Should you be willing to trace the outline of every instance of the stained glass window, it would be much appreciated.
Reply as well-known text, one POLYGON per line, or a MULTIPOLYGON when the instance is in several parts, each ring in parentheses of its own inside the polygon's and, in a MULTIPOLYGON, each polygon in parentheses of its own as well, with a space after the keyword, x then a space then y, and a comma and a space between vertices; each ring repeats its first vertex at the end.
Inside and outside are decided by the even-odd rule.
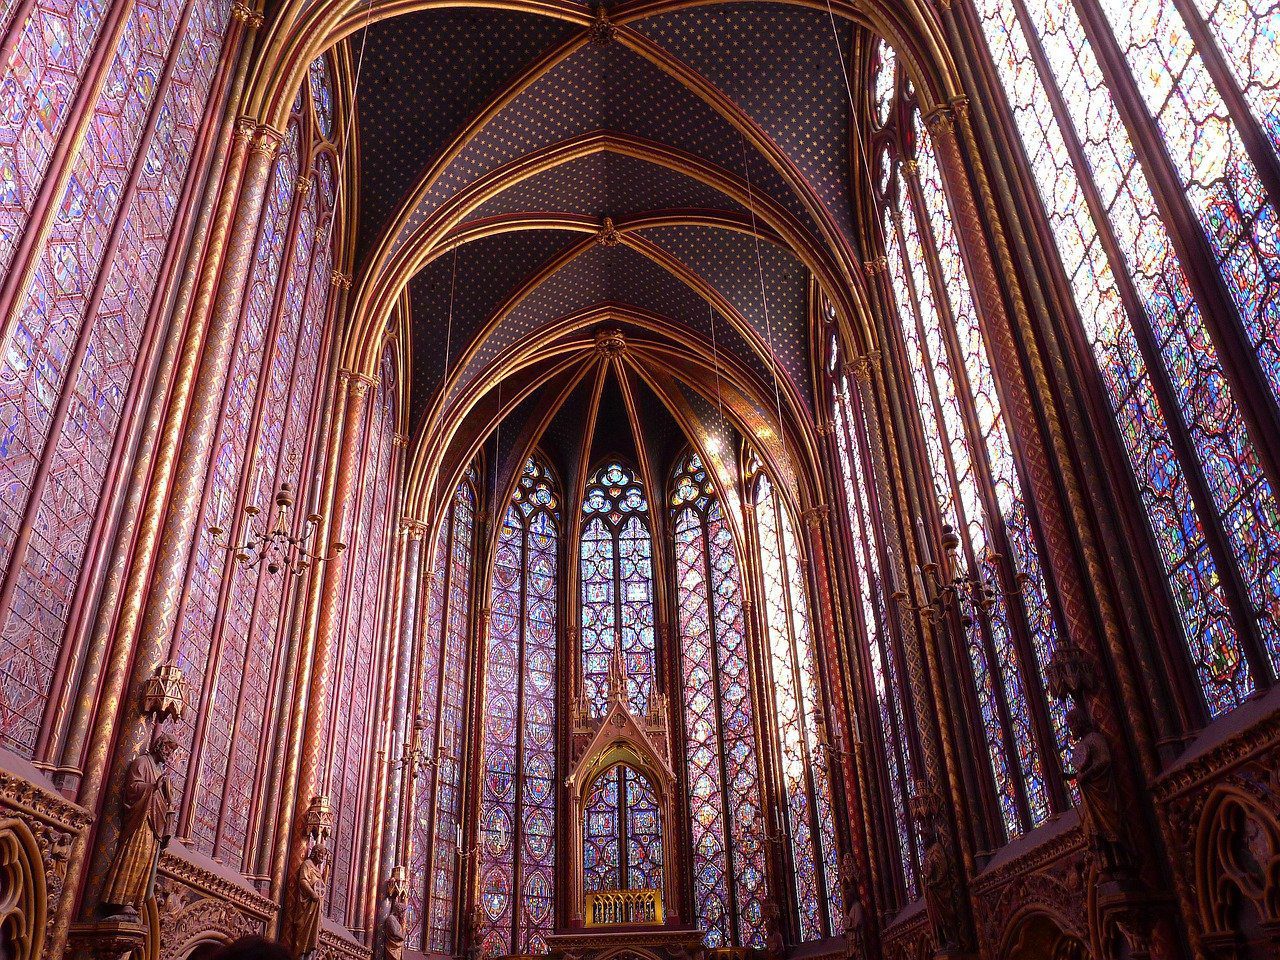
POLYGON ((151 304, 171 246, 184 239, 171 231, 181 205, 192 200, 186 177, 229 21, 230 7, 221 1, 137 3, 116 33, 102 34, 107 5, 41 0, 19 10, 0 80, 5 123, 0 124, 0 274, 17 287, 0 335, 0 556, 4 602, 0 615, 0 743, 28 758, 57 749, 50 737, 59 718, 43 716, 52 686, 68 675, 68 661, 91 619, 73 612, 93 607, 81 594, 92 586, 80 573, 109 547, 110 511, 99 510, 128 472, 110 468, 128 455, 130 414, 139 402, 137 376, 157 347, 158 317, 151 304), (90 120, 79 145, 50 167, 78 92, 97 73, 105 85, 87 104, 90 120), (46 223, 48 230, 15 261, 23 236, 46 223), (107 36, 116 47, 101 49, 107 36))
POLYGON ((428 952, 449 953, 453 948, 455 934, 454 913, 461 828, 460 803, 469 627, 473 569, 477 474, 472 466, 456 489, 438 534, 429 584, 426 627, 420 662, 420 716, 416 722, 427 761, 416 772, 410 854, 409 942, 428 952))
POLYGON ((584 494, 582 535, 580 547, 582 677, 586 702, 593 715, 602 715, 607 704, 609 663, 616 647, 621 649, 626 666, 629 702, 636 715, 647 714, 654 681, 655 659, 652 555, 648 503, 637 472, 617 460, 609 460, 593 474, 584 494))
POLYGON ((693 857, 694 899, 698 921, 709 947, 738 946, 762 950, 765 938, 763 907, 767 894, 763 845, 765 835, 744 618, 742 581, 731 531, 722 513, 713 484, 697 454, 690 453, 677 464, 670 501, 674 522, 676 583, 679 611, 680 655, 685 718, 685 754, 693 857))
POLYGON ((363 854, 368 842, 362 817, 363 787, 375 758, 372 721, 377 690, 376 658, 386 599, 392 539, 391 495, 396 456, 394 443, 396 382, 389 354, 384 356, 379 384, 368 405, 363 433, 355 517, 349 532, 351 552, 344 568, 344 598, 345 622, 330 653, 330 707, 326 720, 328 754, 326 794, 334 805, 335 823, 329 843, 332 857, 329 876, 329 916, 340 923, 351 924, 360 908, 356 893, 365 869, 363 854))
POLYGON ((481 922, 477 934, 484 956, 546 952, 546 938, 553 925, 555 790, 555 704, 558 546, 558 499, 546 468, 535 458, 526 463, 500 530, 490 589, 491 608, 484 682, 483 759, 479 863, 481 922))
POLYGON ((1280 391, 1280 349, 1275 337, 1280 285, 1276 199, 1260 181, 1257 164, 1274 166, 1275 158, 1244 143, 1276 142, 1276 5, 1235 0, 1103 3, 1093 8, 1058 0, 1035 5, 1019 0, 976 0, 975 9, 1032 171, 1096 367, 1149 519, 1153 541, 1210 717, 1223 714, 1273 679, 1280 657, 1280 621, 1274 614, 1280 589, 1280 510, 1239 406, 1280 391), (1226 363, 1223 339, 1250 345, 1256 364, 1226 363), (1202 56, 1201 44, 1215 45, 1226 72, 1202 56), (1242 96, 1249 107, 1243 114, 1229 106, 1242 96), (1155 138, 1160 150, 1138 149, 1155 138))
MULTIPOLYGON (((931 140, 904 82, 898 81, 895 107, 880 134, 889 170, 881 195, 886 252, 901 335, 942 522, 959 536, 958 573, 993 587, 982 610, 969 603, 964 616, 968 657, 1004 831, 1010 838, 1045 821, 1059 802, 1049 778, 1058 776, 1058 758, 1068 745, 1061 702, 1045 697, 1044 670, 1057 642, 1057 628, 1030 513, 999 398, 985 334, 981 328, 931 140), (1049 716, 1051 732, 1037 727, 1041 715, 1049 716)), ((881 71, 893 71, 892 58, 881 56, 881 71)))
POLYGON ((837 932, 843 912, 830 781, 825 754, 818 747, 821 699, 804 574, 799 563, 800 551, 791 517, 768 475, 762 471, 754 480, 754 500, 760 568, 763 579, 765 617, 782 778, 781 786, 801 941, 817 940, 837 932))
MULTIPOLYGON (((847 378, 840 375, 832 381, 832 412, 849 529, 861 627, 870 668, 874 699, 888 783, 888 802, 904 893, 909 900, 919 896, 919 842, 909 818, 909 800, 914 793, 916 780, 905 707, 907 699, 902 666, 889 627, 888 592, 882 571, 880 551, 881 520, 877 504, 873 502, 866 451, 866 430, 863 409, 855 398, 847 378)), ((833 373, 839 368, 838 353, 833 343, 830 355, 838 359, 829 366, 833 373)))
POLYGON ((583 812, 583 876, 585 891, 629 889, 663 890, 663 842, 660 803, 653 785, 645 775, 623 764, 618 764, 601 774, 591 786, 583 812))

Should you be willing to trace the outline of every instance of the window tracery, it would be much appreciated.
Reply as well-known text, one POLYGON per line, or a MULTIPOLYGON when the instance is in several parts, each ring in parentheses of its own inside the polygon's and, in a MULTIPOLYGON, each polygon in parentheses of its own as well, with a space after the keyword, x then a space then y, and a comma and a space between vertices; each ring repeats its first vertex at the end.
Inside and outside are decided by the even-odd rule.
POLYGON ((839 371, 839 352, 833 338, 829 348, 833 425, 851 542, 861 626, 870 664, 872 689, 888 782, 888 803, 903 891, 907 899, 919 897, 919 837, 909 818, 910 801, 915 793, 916 769, 912 753, 903 667, 891 628, 888 601, 890 593, 881 570, 881 513, 872 496, 864 410, 846 375, 839 371))
POLYGON ((626 666, 629 703, 634 714, 645 715, 650 707, 655 679, 655 649, 652 553, 648 502, 639 475, 619 460, 609 460, 594 473, 587 487, 582 508, 582 530, 580 548, 582 681, 587 707, 593 717, 602 715, 608 702, 608 670, 615 647, 620 647, 626 666))
POLYGON ((696 453, 689 453, 677 463, 669 505, 674 518, 675 578, 678 603, 681 672, 685 718, 685 759, 687 770, 696 914, 709 947, 737 946, 764 949, 764 903, 767 897, 764 844, 765 830, 741 578, 732 535, 710 477, 696 453))
POLYGON ((546 952, 546 936, 552 931, 555 849, 557 587, 559 532, 559 500, 545 465, 532 457, 525 465, 500 529, 491 583, 491 608, 486 661, 479 869, 482 921, 478 934, 485 956, 546 952))
MULTIPOLYGON (((998 586, 982 609, 964 610, 964 633, 976 699, 1004 833, 1011 838, 1043 822, 1065 803, 1059 764, 1068 742, 1062 704, 1045 696, 1044 670, 1057 642, 1057 627, 1030 510, 1004 418, 985 335, 981 329, 931 139, 907 83, 897 77, 893 108, 876 136, 884 176, 880 198, 886 252, 905 364, 908 368, 941 520, 958 535, 960 571, 977 582, 991 581, 998 586)), ((892 72, 895 64, 881 44, 881 71, 892 72)))
POLYGON ((230 19, 230 5, 217 0, 133 4, 117 30, 108 29, 110 4, 41 1, 16 9, 0 81, 6 112, 0 135, 0 270, 14 297, 0 333, 0 534, 0 743, 29 759, 55 750, 57 735, 45 713, 51 691, 75 670, 70 658, 86 625, 76 615, 90 586, 82 575, 110 540, 112 495, 120 480, 112 469, 134 440, 128 428, 159 328, 154 302, 167 259, 184 239, 171 230, 181 207, 191 199, 187 176, 230 19), (59 144, 74 133, 68 119, 80 93, 101 80, 100 93, 87 101, 88 126, 64 159, 55 160, 59 144), (49 228, 22 254, 26 234, 43 229, 42 217, 49 228))
POLYGON ((460 806, 468 647, 471 630, 472 581, 475 549, 478 473, 472 465, 460 481, 439 526, 428 583, 424 642, 421 646, 418 682, 420 713, 415 723, 426 759, 415 773, 409 860, 408 942, 427 952, 447 953, 453 949, 462 815, 460 806))
POLYGON ((663 842, 661 808, 655 787, 644 774, 625 764, 618 764, 603 772, 592 785, 583 809, 583 879, 585 891, 628 890, 663 890, 663 842))

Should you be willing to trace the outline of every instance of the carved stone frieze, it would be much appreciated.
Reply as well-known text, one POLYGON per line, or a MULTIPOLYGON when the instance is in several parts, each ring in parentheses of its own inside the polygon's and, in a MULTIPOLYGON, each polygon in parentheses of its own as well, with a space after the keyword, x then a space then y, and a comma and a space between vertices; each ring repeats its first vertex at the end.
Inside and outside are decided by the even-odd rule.
POLYGON ((226 942, 242 936, 268 934, 277 911, 276 903, 240 883, 174 851, 166 851, 160 858, 155 894, 160 936, 157 960, 176 960, 187 955, 197 944, 209 942, 226 942))
POLYGON ((0 821, 10 820, 11 826, 0 830, 15 836, 15 849, 31 845, 36 849, 22 853, 12 871, 12 883, 20 888, 6 891, 6 901, 16 900, 39 903, 40 907, 27 920, 41 924, 38 940, 42 943, 54 930, 64 910, 72 908, 64 899, 64 886, 73 844, 92 822, 89 813, 53 790, 9 770, 0 770, 0 821))
POLYGON ((372 954, 371 950, 349 939, 343 937, 329 929, 322 929, 320 933, 317 948, 312 955, 313 960, 371 960, 372 954))

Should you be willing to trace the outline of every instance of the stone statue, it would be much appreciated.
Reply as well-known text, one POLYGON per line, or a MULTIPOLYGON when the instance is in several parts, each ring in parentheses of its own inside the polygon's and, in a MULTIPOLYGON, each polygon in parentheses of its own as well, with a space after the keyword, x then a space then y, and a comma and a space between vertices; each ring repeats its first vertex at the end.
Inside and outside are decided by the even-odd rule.
POLYGON ((1090 847, 1098 858, 1099 870, 1108 875, 1127 871, 1132 863, 1125 839, 1121 805, 1114 773, 1110 748, 1105 738, 1094 726, 1087 710, 1078 705, 1068 709, 1066 718, 1069 730, 1075 741, 1068 758, 1071 769, 1066 774, 1067 778, 1075 781, 1079 789, 1081 828, 1090 847))
POLYGON ((865 910, 858 889, 855 863, 852 855, 846 852, 841 859, 841 871, 845 894, 844 927, 847 960, 861 960, 866 956, 865 933, 865 910))
POLYGON ((300 958, 308 956, 315 950, 318 943, 327 888, 327 866, 329 858, 329 848, 318 842, 312 848, 299 869, 297 881, 297 911, 294 923, 293 945, 295 956, 300 958))
POLYGON ((938 955, 946 955, 961 948, 963 939, 962 911, 954 868, 932 797, 916 798, 921 801, 914 812, 922 838, 921 877, 927 914, 934 934, 938 955))
POLYGON ((174 809, 172 785, 167 772, 168 762, 179 747, 177 740, 167 732, 154 737, 149 748, 134 758, 127 767, 122 793, 121 830, 118 846, 106 877, 101 902, 106 913, 133 917, 137 916, 147 898, 151 895, 160 855, 172 835, 174 809))
POLYGON ((844 926, 846 945, 846 957, 850 960, 862 960, 866 957, 865 928, 865 911, 861 899, 855 892, 848 896, 845 907, 844 926))
POLYGON ((407 907, 406 898, 397 890, 392 890, 389 883, 389 894, 387 906, 381 922, 380 933, 383 960, 401 960, 406 942, 405 916, 407 907))

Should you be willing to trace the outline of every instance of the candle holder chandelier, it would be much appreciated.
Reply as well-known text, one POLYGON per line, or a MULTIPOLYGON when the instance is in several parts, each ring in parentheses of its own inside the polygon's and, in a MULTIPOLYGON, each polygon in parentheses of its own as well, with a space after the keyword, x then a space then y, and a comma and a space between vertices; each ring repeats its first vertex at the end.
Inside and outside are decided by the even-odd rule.
POLYGON ((312 544, 312 540, 324 517, 315 511, 307 516, 300 529, 294 534, 291 515, 295 502, 295 494, 291 484, 283 482, 273 497, 274 518, 268 513, 265 527, 258 529, 257 520, 263 511, 256 505, 262 480, 260 474, 253 500, 243 507, 243 527, 241 538, 237 543, 234 533, 236 518, 232 519, 232 533, 224 541, 223 534, 227 532, 218 519, 223 513, 224 492, 220 490, 214 512, 215 520, 207 529, 216 545, 228 551, 241 566, 252 569, 265 563, 267 572, 273 575, 285 571, 294 576, 300 576, 313 565, 335 559, 345 548, 345 543, 333 541, 329 553, 317 551, 312 544))
POLYGON ((899 585, 893 591, 892 597, 904 610, 918 614, 930 624, 943 618, 949 609, 954 611, 963 626, 968 627, 979 617, 988 614, 1000 598, 1021 595, 1028 579, 1026 573, 1014 572, 1014 589, 1006 589, 1001 585, 999 571, 1002 554, 989 551, 977 561, 973 570, 965 574, 959 556, 960 537, 949 523, 942 525, 942 559, 936 563, 929 552, 922 522, 917 521, 917 537, 923 561, 913 572, 917 596, 924 598, 921 604, 913 604, 907 591, 899 585))

